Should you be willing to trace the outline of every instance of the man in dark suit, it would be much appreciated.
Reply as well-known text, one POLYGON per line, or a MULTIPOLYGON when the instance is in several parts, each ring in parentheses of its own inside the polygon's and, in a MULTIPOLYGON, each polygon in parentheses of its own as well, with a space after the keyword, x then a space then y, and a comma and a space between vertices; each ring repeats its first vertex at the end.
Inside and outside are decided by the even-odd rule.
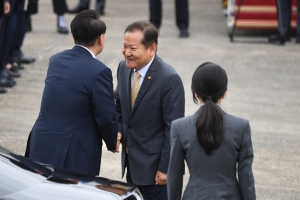
MULTIPOLYGON (((272 35, 268 38, 268 42, 271 43, 275 43, 279 42, 282 44, 286 43, 285 42, 290 40, 291 23, 292 9, 292 0, 277 0, 277 4, 278 22, 278 34, 272 35)), ((297 8, 298 6, 297 13, 297 18, 296 37, 296 43, 300 43, 300 10, 299 8, 300 4, 300 0, 297 0, 297 8)))
MULTIPOLYGON (((176 16, 176 24, 180 31, 179 37, 183 38, 188 37, 189 37, 188 29, 189 21, 189 15, 188 0, 174 0, 175 2, 176 16)), ((149 0, 150 8, 150 21, 154 24, 157 29, 160 27, 162 19, 162 0, 149 0)))
MULTIPOLYGON (((89 9, 90 0, 80 0, 77 6, 68 12, 71 13, 78 13, 84 10, 89 9)), ((101 15, 105 15, 104 9, 105 7, 105 0, 97 0, 96 3, 95 10, 101 15)))
POLYGON ((184 90, 182 82, 179 76, 175 70, 156 55, 157 45, 158 31, 151 23, 138 21, 133 23, 127 27, 125 31, 123 51, 125 60, 121 61, 119 65, 117 74, 118 82, 116 98, 117 112, 119 124, 118 132, 122 134, 122 176, 124 176, 125 166, 127 169, 127 181, 136 184, 141 191, 145 200, 167 200, 167 171, 169 163, 170 147, 170 127, 173 120, 183 117, 185 104, 184 97, 184 90))
POLYGON ((86 174, 99 175, 100 168, 102 145, 102 138, 105 142, 108 150, 116 152, 117 130, 116 109, 113 96, 112 74, 110 69, 94 57, 103 51, 105 39, 106 25, 100 19, 99 13, 93 10, 87 10, 78 14, 73 20, 71 24, 71 31, 76 45, 70 50, 66 50, 51 57, 50 60, 41 105, 40 113, 34 125, 30 136, 28 142, 26 154, 32 160, 52 165, 52 166, 86 174))

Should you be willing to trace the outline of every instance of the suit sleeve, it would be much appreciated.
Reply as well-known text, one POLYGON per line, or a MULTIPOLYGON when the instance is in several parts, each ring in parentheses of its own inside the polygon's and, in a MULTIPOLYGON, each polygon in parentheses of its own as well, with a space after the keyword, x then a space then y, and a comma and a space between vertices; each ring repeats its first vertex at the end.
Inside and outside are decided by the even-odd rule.
POLYGON ((241 148, 239 152, 238 165, 238 173, 239 183, 242 194, 244 200, 255 200, 256 198, 254 182, 254 177, 252 171, 253 155, 253 151, 251 137, 251 132, 249 123, 248 121, 244 131, 244 133, 243 140, 241 148))
POLYGON ((90 84, 91 92, 92 103, 93 103, 95 119, 98 125, 98 129, 102 139, 105 141, 108 150, 116 150, 117 132, 117 122, 115 113, 116 109, 113 96, 113 91, 112 74, 110 68, 104 68, 94 79, 90 84))
POLYGON ((161 155, 161 159, 159 165, 158 170, 164 173, 167 173, 169 163, 170 151, 170 130, 172 121, 182 117, 184 117, 184 109, 185 105, 184 94, 184 90, 182 82, 180 78, 177 74, 171 74, 164 82, 163 86, 162 103, 163 117, 165 125, 165 131, 164 129, 165 137, 161 155))
POLYGON ((184 160, 185 156, 184 155, 184 151, 182 148, 178 134, 176 127, 173 122, 171 129, 170 138, 171 138, 170 142, 171 142, 170 163, 168 170, 167 177, 167 186, 168 198, 174 200, 180 200, 182 195, 183 176, 184 172, 185 165, 184 164, 184 160))
MULTIPOLYGON (((122 129, 123 125, 122 114, 121 105, 119 93, 119 83, 118 81, 116 96, 116 111, 118 122, 118 132, 123 133, 123 127, 122 129)), ((119 64, 117 72, 117 79, 119 78, 119 74, 120 64, 119 64)))

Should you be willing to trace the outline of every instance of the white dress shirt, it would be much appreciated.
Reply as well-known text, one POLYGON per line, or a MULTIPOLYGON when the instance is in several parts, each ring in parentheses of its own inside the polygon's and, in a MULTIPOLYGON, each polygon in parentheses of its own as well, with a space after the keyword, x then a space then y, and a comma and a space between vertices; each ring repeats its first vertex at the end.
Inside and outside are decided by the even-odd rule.
POLYGON ((94 54, 87 48, 84 46, 76 44, 76 45, 81 47, 89 51, 93 57, 94 58, 96 58, 94 54))

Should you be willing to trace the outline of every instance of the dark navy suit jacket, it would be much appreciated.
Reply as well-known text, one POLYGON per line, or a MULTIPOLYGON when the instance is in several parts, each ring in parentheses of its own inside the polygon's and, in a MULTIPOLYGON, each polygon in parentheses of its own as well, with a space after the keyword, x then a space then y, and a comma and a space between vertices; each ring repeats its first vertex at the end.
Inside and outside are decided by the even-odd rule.
POLYGON ((64 51, 55 55, 50 58, 49 66, 42 99, 40 112, 32 130, 27 147, 26 154, 31 160, 49 164, 53 166, 87 174, 98 175, 100 170, 102 139, 105 141, 108 150, 114 150, 117 137, 117 124, 115 112, 116 110, 113 95, 113 87, 111 70, 98 60, 92 57, 89 51, 79 46, 75 46, 73 49, 64 51))

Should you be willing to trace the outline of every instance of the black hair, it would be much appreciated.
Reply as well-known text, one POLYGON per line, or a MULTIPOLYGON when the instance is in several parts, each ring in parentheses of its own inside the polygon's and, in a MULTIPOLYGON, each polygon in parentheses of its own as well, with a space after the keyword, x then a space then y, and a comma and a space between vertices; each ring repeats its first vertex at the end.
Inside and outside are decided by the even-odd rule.
POLYGON ((143 32, 143 36, 144 36, 141 42, 146 48, 149 48, 153 43, 157 45, 158 43, 158 31, 156 27, 152 24, 148 22, 144 21, 137 21, 127 26, 126 30, 125 28, 125 33, 128 32, 133 32, 136 30, 141 30, 139 31, 143 32))
POLYGON ((100 19, 100 15, 97 11, 93 10, 84 10, 75 16, 70 25, 72 34, 73 35, 75 44, 81 45, 84 46, 89 47, 93 46, 98 38, 103 34, 105 34, 106 30, 106 26, 104 22, 100 19))
POLYGON ((193 99, 196 104, 197 101, 196 94, 200 96, 204 103, 205 104, 201 106, 200 111, 198 118, 196 122, 197 135, 199 144, 203 147, 207 155, 211 155, 212 152, 220 147, 224 137, 223 116, 220 106, 216 104, 217 102, 227 90, 227 86, 228 82, 227 75, 224 69, 213 63, 207 62, 200 65, 195 71, 192 78, 192 84, 191 88, 193 93, 193 99))

